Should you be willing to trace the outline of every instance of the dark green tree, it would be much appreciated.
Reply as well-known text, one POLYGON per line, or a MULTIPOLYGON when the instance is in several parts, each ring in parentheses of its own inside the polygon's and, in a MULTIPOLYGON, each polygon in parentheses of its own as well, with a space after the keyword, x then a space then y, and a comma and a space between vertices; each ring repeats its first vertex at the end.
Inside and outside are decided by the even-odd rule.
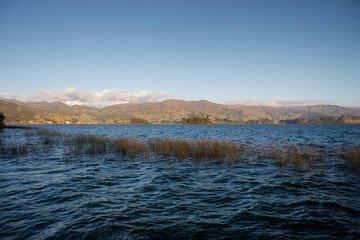
POLYGON ((150 122, 145 119, 139 118, 131 118, 130 121, 131 124, 150 124, 150 122))
POLYGON ((4 124, 5 117, 3 113, 1 111, 0 114, 0 129, 6 128, 5 127, 5 122, 4 124))
POLYGON ((183 124, 214 124, 215 122, 214 118, 212 118, 208 116, 206 117, 197 117, 183 118, 182 121, 183 124))

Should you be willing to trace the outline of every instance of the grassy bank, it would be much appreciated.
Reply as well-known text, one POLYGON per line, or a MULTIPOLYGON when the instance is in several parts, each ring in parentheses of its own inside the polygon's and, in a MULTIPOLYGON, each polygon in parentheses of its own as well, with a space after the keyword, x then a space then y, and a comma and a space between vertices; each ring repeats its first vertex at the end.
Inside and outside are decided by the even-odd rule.
POLYGON ((127 137, 111 137, 86 134, 67 134, 45 129, 38 128, 26 131, 24 135, 31 139, 35 138, 38 140, 30 140, 27 142, 5 142, 0 139, 0 154, 6 157, 12 157, 29 153, 58 148, 60 146, 68 155, 77 156, 110 154, 135 157, 137 156, 146 157, 161 156, 172 159, 179 159, 190 158, 196 160, 210 161, 208 160, 235 162, 247 162, 251 160, 257 161, 270 160, 280 167, 293 167, 302 171, 312 171, 318 169, 323 170, 328 167, 331 161, 343 161, 350 167, 360 173, 360 147, 328 149, 324 146, 304 145, 297 145, 289 143, 279 144, 248 144, 228 140, 210 139, 193 139, 165 138, 143 139, 127 137))

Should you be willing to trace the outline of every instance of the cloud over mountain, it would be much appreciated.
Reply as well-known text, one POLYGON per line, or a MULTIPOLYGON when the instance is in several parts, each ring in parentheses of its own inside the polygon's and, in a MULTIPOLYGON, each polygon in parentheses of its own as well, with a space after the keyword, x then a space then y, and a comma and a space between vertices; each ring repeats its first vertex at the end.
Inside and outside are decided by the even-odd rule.
POLYGON ((96 106, 97 105, 107 105, 123 103, 132 103, 155 102, 169 98, 172 96, 165 92, 157 92, 145 90, 138 91, 131 93, 125 90, 120 90, 114 89, 108 90, 106 89, 100 92, 80 91, 73 88, 66 88, 66 89, 57 91, 37 90, 34 94, 26 95, 22 95, 10 93, 0 93, 0 98, 8 98, 15 99, 23 101, 29 101, 33 102, 42 101, 46 101, 50 102, 55 101, 60 101, 65 103, 69 105, 77 105, 75 104, 83 105, 83 104, 96 106))
POLYGON ((330 103, 324 100, 318 100, 300 99, 290 100, 292 99, 273 98, 275 99, 265 100, 256 99, 244 100, 233 99, 224 103, 227 105, 251 105, 266 106, 279 107, 300 106, 314 105, 323 104, 328 104, 330 103))

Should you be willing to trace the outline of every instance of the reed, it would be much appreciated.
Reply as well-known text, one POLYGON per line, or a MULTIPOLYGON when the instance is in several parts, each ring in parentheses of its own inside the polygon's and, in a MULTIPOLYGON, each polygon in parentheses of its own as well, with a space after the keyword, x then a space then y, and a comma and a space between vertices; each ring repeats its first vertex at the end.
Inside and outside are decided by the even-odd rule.
POLYGON ((2 155, 8 157, 12 157, 22 155, 28 153, 28 145, 26 144, 22 144, 17 142, 4 144, 1 141, 0 146, 0 155, 2 155))
POLYGON ((46 135, 45 137, 44 135, 43 144, 45 145, 49 145, 55 143, 54 139, 46 135))
POLYGON ((74 137, 75 148, 77 152, 84 152, 90 154, 101 154, 107 152, 108 148, 108 146, 109 138, 101 136, 97 136, 89 134, 79 134, 74 137))
POLYGON ((199 159, 203 159, 201 158, 208 159, 210 158, 210 152, 206 149, 208 149, 208 142, 205 140, 194 140, 193 143, 190 143, 189 150, 189 154, 192 158, 199 159))
POLYGON ((141 140, 134 138, 120 137, 122 138, 111 139, 110 141, 112 146, 111 150, 112 150, 116 153, 123 155, 129 155, 134 156, 138 155, 145 154, 147 150, 147 147, 145 143, 141 140))
POLYGON ((36 128, 30 128, 30 129, 34 130, 37 135, 50 136, 59 136, 64 135, 64 134, 58 131, 52 129, 36 128))
POLYGON ((157 154, 160 154, 166 156, 171 156, 180 158, 184 158, 190 155, 190 148, 191 148, 190 144, 191 144, 189 140, 175 138, 173 139, 169 138, 165 138, 163 139, 149 139, 145 145, 147 145, 149 149, 150 150, 157 154))
POLYGON ((317 149, 306 145, 285 144, 280 146, 272 145, 271 156, 280 167, 291 165, 300 170, 312 170, 316 165, 322 167, 329 158, 327 155, 327 151, 321 148, 317 149))
POLYGON ((238 146, 233 142, 229 140, 224 141, 225 147, 226 156, 228 160, 232 160, 238 162, 239 160, 239 155, 240 149, 238 149, 238 146))
POLYGON ((272 157, 275 159, 276 163, 280 166, 286 166, 287 164, 287 158, 285 156, 283 151, 275 145, 274 144, 272 150, 271 154, 272 152, 272 157))
POLYGON ((223 142, 217 139, 200 139, 196 140, 173 138, 175 139, 167 138, 162 139, 151 139, 144 145, 148 145, 150 150, 157 154, 162 154, 160 155, 182 158, 190 157, 196 159, 209 159, 211 158, 220 160, 225 159, 234 160, 238 161, 238 149, 235 143, 228 140, 223 142))
POLYGON ((190 144, 192 144, 188 141, 180 139, 176 139, 172 140, 168 140, 170 143, 170 148, 171 154, 175 156, 180 158, 184 158, 188 156, 189 154, 190 144))
POLYGON ((360 147, 355 147, 351 148, 345 148, 345 158, 348 164, 354 169, 358 172, 360 173, 360 147))
POLYGON ((331 159, 337 157, 340 159, 345 159, 350 167, 360 171, 360 147, 348 148, 340 150, 332 149, 329 156, 329 150, 322 146, 316 146, 309 144, 297 145, 288 143, 276 144, 261 144, 239 143, 230 140, 208 139, 187 139, 173 138, 143 139, 124 137, 119 137, 111 138, 106 136, 102 136, 87 134, 65 134, 53 130, 43 129, 36 129, 25 133, 28 141, 34 141, 27 144, 13 143, 6 143, 0 139, 0 154, 6 156, 15 156, 27 153, 30 151, 36 151, 56 149, 54 145, 62 145, 63 148, 67 155, 92 154, 98 155, 105 154, 117 154, 131 156, 147 156, 160 155, 166 158, 176 158, 180 159, 189 158, 206 161, 212 159, 219 161, 232 161, 239 162, 240 158, 243 161, 255 160, 259 161, 266 160, 274 160, 279 167, 291 166, 302 171, 308 170, 312 171, 319 168, 324 169, 331 159), (43 136, 40 139, 34 135, 43 136))

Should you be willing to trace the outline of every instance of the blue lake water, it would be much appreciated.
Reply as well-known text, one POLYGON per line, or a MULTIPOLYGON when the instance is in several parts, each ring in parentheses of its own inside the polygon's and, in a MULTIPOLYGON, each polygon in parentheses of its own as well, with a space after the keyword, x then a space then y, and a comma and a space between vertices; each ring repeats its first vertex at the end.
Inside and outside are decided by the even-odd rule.
POLYGON ((220 124, 214 125, 151 125, 141 124, 139 125, 29 125, 32 126, 54 129, 61 132, 72 133, 81 133, 112 136, 126 136, 144 138, 161 138, 165 137, 176 138, 208 138, 227 139, 244 142, 255 143, 284 142, 329 145, 327 146, 340 145, 347 146, 360 145, 360 125, 267 125, 247 125, 243 124, 225 125, 220 124))
MULTIPOLYGON (((360 174, 349 168, 345 162, 334 160, 329 168, 322 172, 300 171, 290 167, 279 168, 273 161, 253 161, 233 163, 214 161, 203 162, 192 159, 176 159, 158 156, 130 158, 126 156, 98 155, 87 155, 77 158, 69 156, 53 145, 46 151, 10 157, 0 155, 0 239, 7 239, 278 239, 360 239, 360 174)), ((49 128, 68 133, 85 133, 112 136, 129 136, 143 138, 175 137, 184 138, 218 138, 250 143, 270 143, 287 142, 325 145, 329 147, 360 145, 360 125, 38 125, 43 128, 49 128)), ((38 137, 27 134, 28 130, 6 129, 0 132, 0 141, 28 143, 37 146, 38 137)))

